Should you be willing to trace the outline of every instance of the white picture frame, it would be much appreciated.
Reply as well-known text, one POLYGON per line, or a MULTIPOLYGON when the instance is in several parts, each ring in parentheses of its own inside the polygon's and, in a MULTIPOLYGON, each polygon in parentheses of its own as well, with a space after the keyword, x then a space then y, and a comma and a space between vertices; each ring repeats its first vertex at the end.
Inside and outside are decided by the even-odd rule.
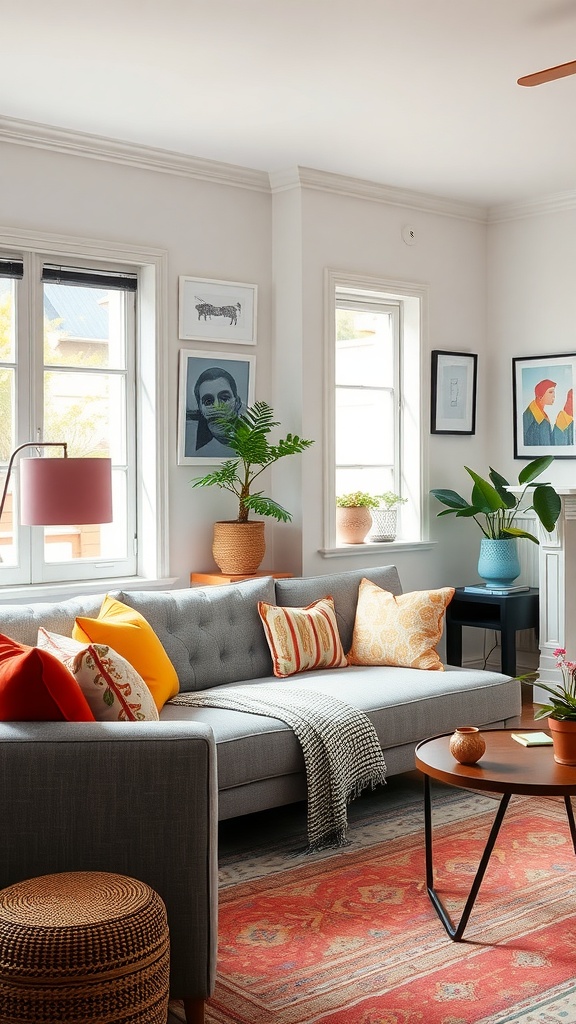
POLYGON ((184 340, 200 340, 235 344, 256 345, 257 311, 257 285, 235 282, 179 276, 179 339, 184 340))
POLYGON ((220 464, 227 459, 236 457, 234 452, 220 441, 214 432, 218 428, 211 416, 217 402, 229 404, 231 412, 241 413, 246 407, 254 403, 255 356, 242 354, 203 352, 181 348, 179 356, 178 407, 178 465, 199 465, 220 464))

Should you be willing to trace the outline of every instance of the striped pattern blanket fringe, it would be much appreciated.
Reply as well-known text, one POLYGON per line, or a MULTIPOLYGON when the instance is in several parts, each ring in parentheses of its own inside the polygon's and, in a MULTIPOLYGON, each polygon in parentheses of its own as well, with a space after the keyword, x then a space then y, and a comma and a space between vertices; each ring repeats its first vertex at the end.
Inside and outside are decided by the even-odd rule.
POLYGON ((332 846, 347 845, 347 803, 359 796, 364 789, 385 783, 386 767, 383 754, 373 725, 364 713, 332 697, 297 687, 250 685, 179 694, 170 700, 170 704, 229 709, 280 719, 291 728, 300 742, 305 763, 308 795, 307 822, 308 853, 332 846))

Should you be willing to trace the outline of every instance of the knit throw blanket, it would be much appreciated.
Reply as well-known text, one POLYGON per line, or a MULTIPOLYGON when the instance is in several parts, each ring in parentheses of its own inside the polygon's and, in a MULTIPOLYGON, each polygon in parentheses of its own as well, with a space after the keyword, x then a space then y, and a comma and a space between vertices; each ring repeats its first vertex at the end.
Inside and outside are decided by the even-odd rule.
POLYGON ((276 718, 290 726, 301 744, 306 770, 308 796, 307 829, 310 852, 329 846, 345 846, 347 827, 347 803, 358 796, 366 788, 385 782, 386 767, 383 755, 374 727, 365 714, 343 702, 319 693, 303 689, 260 685, 182 693, 171 699, 170 704, 223 708, 276 718))

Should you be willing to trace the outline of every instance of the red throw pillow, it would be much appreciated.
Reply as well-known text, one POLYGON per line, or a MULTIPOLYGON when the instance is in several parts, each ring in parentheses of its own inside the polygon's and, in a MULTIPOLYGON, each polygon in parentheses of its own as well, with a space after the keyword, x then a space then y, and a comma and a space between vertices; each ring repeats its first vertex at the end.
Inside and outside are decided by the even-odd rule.
POLYGON ((68 669, 54 655, 40 649, 21 644, 0 633, 0 721, 96 721, 78 684, 68 669))

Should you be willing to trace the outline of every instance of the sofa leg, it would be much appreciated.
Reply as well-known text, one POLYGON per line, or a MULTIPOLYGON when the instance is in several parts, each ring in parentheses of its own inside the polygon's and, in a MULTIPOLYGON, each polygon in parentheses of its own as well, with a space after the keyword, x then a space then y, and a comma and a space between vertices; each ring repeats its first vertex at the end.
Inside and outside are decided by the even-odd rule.
POLYGON ((205 1018, 205 1001, 201 998, 184 998, 183 1002, 186 1020, 187 1024, 204 1024, 205 1018))

